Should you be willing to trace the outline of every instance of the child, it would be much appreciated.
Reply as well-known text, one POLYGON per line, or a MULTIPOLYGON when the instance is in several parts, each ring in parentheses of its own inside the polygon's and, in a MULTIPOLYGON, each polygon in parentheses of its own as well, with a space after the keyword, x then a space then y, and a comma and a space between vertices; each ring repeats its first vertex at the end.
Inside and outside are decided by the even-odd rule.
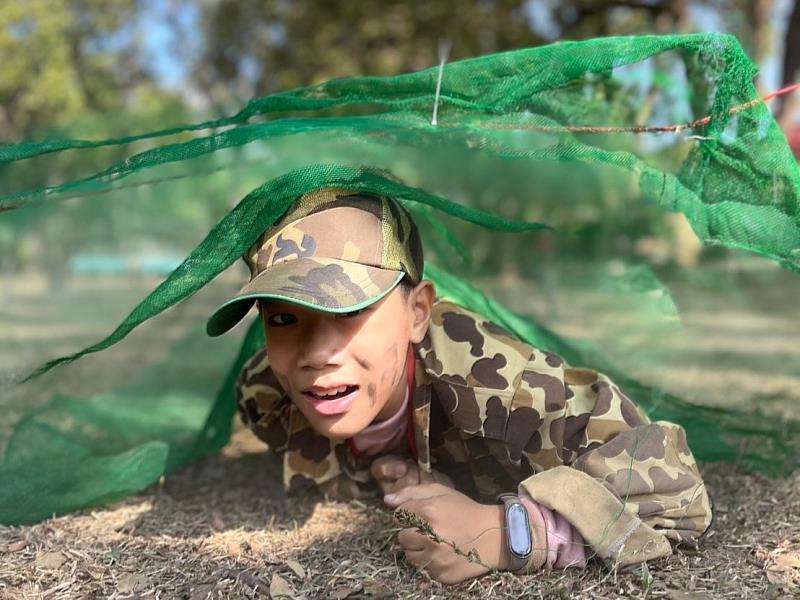
POLYGON ((444 583, 454 583, 495 569, 523 571, 547 567, 584 566, 593 555, 620 567, 671 554, 671 542, 695 545, 711 521, 710 503, 682 427, 666 422, 652 423, 607 377, 592 370, 568 367, 560 357, 521 342, 491 322, 436 295, 433 283, 422 279, 423 257, 419 234, 409 214, 394 200, 341 189, 324 189, 301 197, 287 213, 261 236, 245 258, 253 274, 249 283, 208 320, 209 335, 220 335, 237 323, 256 302, 266 333, 266 349, 251 358, 240 375, 237 388, 241 418, 274 451, 283 455, 284 484, 290 491, 310 486, 337 497, 365 496, 380 489, 389 508, 401 508, 424 519, 441 538, 453 542, 464 554, 475 549, 481 561, 471 560, 413 528, 402 529, 397 538, 409 561, 444 583))

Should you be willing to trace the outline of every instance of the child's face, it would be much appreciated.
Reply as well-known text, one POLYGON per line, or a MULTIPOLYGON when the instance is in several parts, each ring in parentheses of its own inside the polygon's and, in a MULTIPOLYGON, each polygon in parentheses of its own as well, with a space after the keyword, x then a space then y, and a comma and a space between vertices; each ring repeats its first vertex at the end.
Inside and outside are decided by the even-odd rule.
POLYGON ((318 433, 334 440, 342 440, 356 435, 374 421, 390 417, 399 409, 405 395, 407 359, 409 344, 421 342, 427 329, 435 292, 431 282, 422 282, 407 294, 398 287, 380 301, 359 312, 338 315, 309 309, 295 304, 277 301, 265 301, 260 308, 267 339, 267 352, 271 367, 282 387, 318 433))

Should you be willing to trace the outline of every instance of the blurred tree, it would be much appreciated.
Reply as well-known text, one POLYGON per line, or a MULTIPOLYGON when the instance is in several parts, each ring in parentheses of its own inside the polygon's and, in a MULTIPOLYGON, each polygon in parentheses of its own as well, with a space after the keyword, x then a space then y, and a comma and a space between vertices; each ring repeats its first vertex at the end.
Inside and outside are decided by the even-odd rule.
MULTIPOLYGON (((446 40, 451 46, 449 61, 563 39, 581 39, 603 35, 685 32, 693 31, 693 8, 706 7, 743 40, 755 58, 770 53, 769 16, 775 0, 480 0, 475 2, 378 0, 314 2, 307 0, 204 0, 200 4, 182 0, 158 0, 176 41, 192 34, 198 43, 170 49, 172 59, 192 66, 183 106, 148 72, 141 36, 147 35, 153 3, 148 0, 32 0, 27 4, 0 0, 0 51, 5 60, 0 65, 0 140, 29 139, 58 124, 58 136, 108 137, 161 127, 186 120, 186 104, 200 96, 226 114, 252 97, 341 76, 395 74, 435 65, 438 44, 446 40), (190 20, 179 30, 188 13, 198 14, 198 24, 190 20)), ((629 124, 672 119, 674 107, 667 92, 672 86, 670 64, 655 62, 656 74, 648 91, 606 77, 590 83, 599 100, 592 111, 561 116, 579 123, 629 124)), ((582 212, 581 227, 587 234, 575 243, 628 246, 647 231, 613 231, 614 215, 636 204, 636 199, 623 200, 612 185, 599 181, 592 186, 574 177, 571 183, 593 189, 598 197, 587 197, 586 203, 597 210, 582 212), (604 220, 611 224, 605 239, 589 236, 604 220)), ((48 226, 63 242, 71 233, 75 243, 52 251, 62 257, 86 245, 89 236, 100 245, 117 239, 117 223, 144 214, 141 203, 133 204, 129 213, 100 222, 90 234, 86 228, 68 228, 66 219, 83 223, 96 204, 77 205, 42 218, 42 233, 48 226)), ((176 237, 176 223, 215 219, 229 199, 222 184, 185 204, 180 194, 153 209, 165 224, 164 239, 176 237)), ((39 164, 23 165, 6 180, 24 188, 45 177, 49 182, 99 168, 130 153, 128 148, 100 149, 90 162, 73 163, 67 155, 44 170, 39 164)), ((522 172, 514 181, 471 181, 465 175, 463 184, 479 207, 496 211, 505 185, 515 185, 525 178, 522 172)), ((509 214, 513 217, 542 217, 557 224, 575 210, 539 199, 531 204, 548 210, 546 215, 509 214)), ((486 256, 486 270, 495 269, 497 259, 520 243, 510 236, 486 256)), ((787 34, 787 69, 792 67, 790 53, 800 20, 796 6, 787 34)), ((14 242, 12 219, 0 224, 0 250, 14 242)), ((638 138, 607 140, 611 149, 639 142, 638 138)), ((705 114, 704 95, 698 93, 693 115, 705 114)), ((702 78, 702 64, 687 75, 702 78)), ((647 212, 640 222, 651 223, 658 220, 647 212)), ((591 143, 607 144, 596 136, 591 143)))
POLYGON ((643 34, 657 31, 664 33, 690 30, 688 18, 688 2, 684 0, 567 0, 552 3, 553 19, 558 28, 558 37, 570 39, 585 39, 598 36, 643 34))
POLYGON ((134 102, 138 86, 151 83, 151 78, 142 66, 135 29, 132 25, 137 8, 137 0, 32 0, 28 2, 5 1, 0 3, 0 99, 0 139, 8 141, 32 138, 39 129, 62 123, 89 111, 104 111, 134 102))
MULTIPOLYGON (((796 0, 788 22, 785 38, 782 79, 783 85, 788 85, 800 81, 800 1, 796 0)), ((800 137, 798 133, 798 117, 800 117, 800 93, 796 92, 781 102, 778 114, 779 121, 784 130, 793 142, 792 145, 797 155, 800 150, 800 146, 797 141, 800 137)))
POLYGON ((791 15, 789 20, 785 37, 786 42, 784 51, 783 80, 784 84, 788 84, 794 82, 800 75, 800 2, 795 1, 791 15))
MULTIPOLYGON (((163 90, 147 68, 142 36, 148 34, 140 19, 145 0, 32 0, 26 3, 0 0, 0 132, 0 141, 10 142, 48 137, 108 138, 161 127, 165 124, 186 121, 187 111, 175 92, 163 90)), ((142 212, 141 204, 118 202, 111 211, 100 201, 73 199, 54 211, 44 204, 5 214, 0 222, 0 269, 13 270, 42 265, 54 274, 56 287, 66 269, 65 265, 72 254, 86 248, 119 245, 120 223, 129 222, 142 212)), ((0 166, 6 192, 52 184, 96 171, 131 154, 130 147, 116 146, 78 155, 49 156, 0 166)), ((159 215, 163 219, 185 211, 186 201, 161 204, 159 215)), ((198 211, 199 218, 213 219, 206 213, 216 210, 198 211)))
POLYGON ((525 10, 526 2, 518 0, 482 0, 477 2, 381 0, 313 2, 309 0, 266 0, 262 2, 240 2, 236 0, 213 0, 206 3, 201 17, 205 40, 205 55, 196 63, 194 78, 215 104, 238 103, 247 98, 342 76, 394 74, 428 67, 438 62, 437 49, 439 42, 446 40, 451 46, 450 61, 504 50, 538 45, 545 41, 531 30, 525 10))

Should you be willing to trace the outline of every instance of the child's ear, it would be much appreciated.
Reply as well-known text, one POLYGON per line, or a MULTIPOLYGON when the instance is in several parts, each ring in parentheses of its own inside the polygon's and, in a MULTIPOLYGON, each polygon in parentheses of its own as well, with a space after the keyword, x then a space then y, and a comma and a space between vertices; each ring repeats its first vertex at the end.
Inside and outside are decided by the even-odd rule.
POLYGON ((409 292, 409 305, 413 312, 413 319, 411 337, 411 343, 420 343, 427 333, 431 317, 432 307, 436 297, 436 291, 434 283, 427 280, 423 280, 409 292))

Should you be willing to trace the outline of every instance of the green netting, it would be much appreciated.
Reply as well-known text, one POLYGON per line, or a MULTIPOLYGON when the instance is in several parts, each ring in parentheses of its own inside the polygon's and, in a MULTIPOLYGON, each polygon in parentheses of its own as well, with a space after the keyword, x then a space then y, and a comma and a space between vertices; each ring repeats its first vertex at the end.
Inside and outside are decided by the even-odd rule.
MULTIPOLYGON (((64 348, 56 326, 45 343, 4 369, 4 416, 0 421, 0 523, 24 522, 117 498, 142 489, 193 458, 219 450, 228 442, 234 410, 232 383, 243 361, 264 341, 254 325, 243 339, 203 340, 200 331, 214 303, 236 287, 235 277, 220 277, 297 196, 323 186, 343 186, 398 198, 416 215, 430 260, 427 273, 445 294, 499 322, 536 345, 560 353, 572 363, 608 371, 654 417, 681 422, 699 459, 732 461, 773 474, 797 467, 798 426, 791 397, 776 390, 770 402, 751 393, 734 402, 726 380, 680 396, 673 383, 693 372, 709 334, 692 312, 702 306, 705 315, 737 307, 755 317, 783 309, 790 324, 800 268, 800 172, 781 132, 753 86, 754 67, 731 36, 705 35, 617 38, 554 45, 479 58, 401 76, 342 79, 256 99, 232 117, 109 140, 47 140, 0 147, 0 212, 16 233, 41 232, 43 261, 55 279, 79 268, 69 259, 82 251, 140 253, 145 241, 193 251, 149 294, 132 295, 125 287, 124 310, 103 315, 109 288, 77 278, 74 288, 55 286, 50 305, 75 296, 59 316, 82 323, 122 324, 75 338, 81 343, 64 348), (657 237, 669 212, 682 214, 704 244, 737 251, 712 253, 694 270, 659 269, 614 240, 657 237), (53 213, 66 214, 67 224, 52 225, 53 213), (147 351, 148 337, 157 340, 157 352, 147 351), (226 202, 243 197, 230 211, 226 202)), ((722 352, 712 362, 758 361, 756 344, 733 348, 721 333, 722 352)), ((771 376, 798 376, 794 353, 788 350, 763 366, 771 376)), ((0 314, 8 325, 24 313, 21 296, 10 295, 21 304, 0 314)), ((59 321, 33 312, 31 326, 59 321)))

